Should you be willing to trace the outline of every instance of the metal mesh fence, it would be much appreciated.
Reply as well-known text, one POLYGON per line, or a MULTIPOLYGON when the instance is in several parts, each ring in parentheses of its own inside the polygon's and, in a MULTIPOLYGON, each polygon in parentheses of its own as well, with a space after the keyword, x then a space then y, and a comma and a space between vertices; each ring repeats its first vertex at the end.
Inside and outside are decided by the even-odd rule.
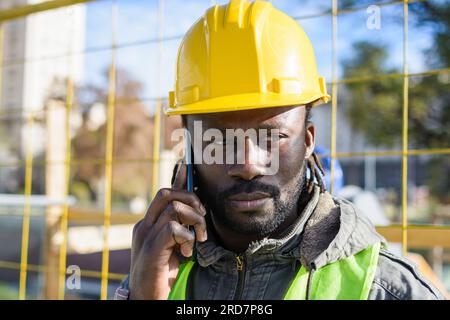
MULTIPOLYGON (((23 159, 1 159, 0 168, 23 168, 23 193, 21 215, 20 261, 0 261, 0 269, 18 271, 18 298, 27 299, 27 279, 34 273, 46 275, 41 296, 62 299, 66 298, 66 282, 69 230, 72 225, 101 225, 102 249, 100 270, 82 269, 82 277, 100 279, 100 299, 108 298, 108 284, 110 280, 120 281, 126 274, 110 272, 110 229, 112 225, 133 224, 141 218, 143 214, 129 215, 114 207, 114 166, 145 166, 152 180, 147 193, 149 201, 160 185, 159 177, 162 163, 166 160, 160 155, 164 147, 164 130, 170 127, 162 116, 162 109, 167 102, 166 97, 161 94, 163 84, 166 78, 172 79, 172 73, 162 69, 167 55, 165 45, 179 41, 183 36, 169 29, 165 20, 165 6, 170 4, 171 0, 144 1, 152 11, 156 30, 150 38, 118 40, 118 1, 55 0, 31 5, 13 6, 0 10, 0 101, 4 102, 0 109, 0 122, 7 123, 15 122, 24 132, 23 159), (76 49, 69 47, 57 53, 51 53, 35 57, 18 57, 6 58, 5 35, 6 26, 14 21, 27 19, 28 15, 39 15, 71 5, 83 6, 102 2, 110 10, 105 19, 109 20, 110 34, 104 43, 76 49), (82 105, 74 100, 78 89, 72 75, 74 58, 92 54, 102 54, 110 60, 105 91, 105 121, 101 139, 104 143, 98 157, 74 157, 72 141, 74 136, 72 126, 74 110, 82 109, 82 105), (32 106, 6 107, 6 101, 1 99, 7 89, 5 82, 9 69, 35 63, 50 63, 63 60, 67 67, 66 77, 59 85, 62 89, 55 105, 47 104, 45 108, 32 106), (33 198, 34 170, 45 167, 47 171, 53 167, 58 168, 54 175, 63 175, 63 183, 53 188, 63 201, 44 206, 47 227, 45 236, 44 263, 30 263, 30 226, 33 220, 33 198), (115 134, 115 118, 125 116, 115 106, 142 103, 150 106, 151 130, 151 148, 145 157, 125 157, 116 151, 120 146, 115 134), (125 97, 118 93, 118 62, 121 50, 144 48, 149 45, 154 53, 156 69, 152 70, 155 81, 150 84, 154 87, 152 96, 125 97), (102 173, 98 181, 103 185, 102 210, 85 211, 70 204, 69 198, 74 170, 86 164, 97 166, 102 173), (53 116, 62 123, 46 134, 60 135, 61 150, 54 159, 49 155, 34 159, 33 127, 53 116)), ((331 81, 327 84, 331 89, 332 99, 329 115, 329 151, 322 156, 330 158, 330 192, 334 191, 336 162, 340 159, 379 159, 390 157, 398 162, 401 180, 399 197, 400 221, 387 226, 380 226, 379 230, 391 241, 401 242, 403 254, 407 254, 408 246, 450 248, 450 227, 436 223, 411 223, 408 217, 408 193, 410 186, 408 177, 411 173, 410 162, 421 156, 442 158, 448 164, 450 149, 448 140, 438 148, 416 148, 409 139, 411 81, 418 78, 448 76, 450 72, 449 66, 410 72, 410 60, 409 43, 411 36, 409 29, 410 6, 427 1, 382 1, 341 7, 338 0, 324 1, 323 10, 293 17, 299 22, 320 19, 327 22, 324 27, 330 27, 329 38, 320 40, 328 43, 330 50, 331 81), (391 148, 371 150, 339 150, 339 111, 341 91, 346 91, 348 85, 360 85, 397 79, 401 85, 401 121, 398 130, 400 143, 391 148), (400 8, 401 29, 401 72, 346 77, 340 76, 338 55, 340 49, 339 20, 366 11, 369 4, 384 8, 393 7, 400 8)), ((17 136, 9 132, 2 132, 4 140, 14 144, 17 136)), ((203 10, 216 2, 204 1, 203 10)), ((271 1, 277 6, 281 1, 271 1)), ((193 5, 188 1, 185 6, 193 5)))

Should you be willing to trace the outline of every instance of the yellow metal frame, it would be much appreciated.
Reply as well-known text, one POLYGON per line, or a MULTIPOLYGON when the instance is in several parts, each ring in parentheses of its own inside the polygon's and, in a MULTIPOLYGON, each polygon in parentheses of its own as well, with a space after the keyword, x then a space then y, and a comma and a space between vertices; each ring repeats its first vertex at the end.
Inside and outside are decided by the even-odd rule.
POLYGON ((102 255, 101 288, 101 292, 100 299, 105 300, 107 296, 108 275, 109 269, 109 232, 111 215, 112 197, 112 165, 114 141, 114 122, 116 90, 116 51, 115 47, 116 41, 117 15, 117 2, 114 0, 112 6, 112 41, 113 45, 111 65, 109 71, 109 84, 108 95, 107 118, 106 148, 105 155, 106 162, 105 165, 105 190, 104 209, 103 238, 104 244, 102 255))
MULTIPOLYGON (((31 208, 30 205, 30 201, 32 181, 33 153, 32 150, 32 141, 28 141, 26 148, 26 158, 25 181, 25 189, 24 193, 25 197, 24 210, 22 228, 21 260, 20 267, 19 294, 19 299, 23 301, 26 297, 26 287, 27 273, 29 241, 30 215, 31 208)), ((27 125, 30 135, 33 128, 33 123, 34 119, 30 116, 27 121, 27 125)))
MULTIPOLYGON (((445 155, 450 154, 450 148, 434 148, 430 149, 409 149, 405 152, 401 150, 372 151, 350 152, 340 152, 324 154, 319 157, 347 158, 370 156, 373 157, 398 156, 437 155, 445 155)), ((112 161, 113 164, 121 164, 132 163, 136 164, 141 163, 147 164, 157 161, 154 157, 145 157, 143 158, 114 158, 112 161)), ((103 159, 87 158, 85 159, 71 159, 70 164, 72 166, 77 166, 86 164, 105 165, 107 160, 103 159)), ((50 160, 33 160, 33 166, 40 166, 65 163, 64 161, 50 160)), ((0 168, 5 167, 19 167, 24 166, 26 162, 24 159, 20 161, 8 162, 0 163, 0 168)))
POLYGON ((24 17, 28 15, 36 13, 50 10, 72 5, 94 1, 97 0, 52 0, 36 4, 26 5, 15 7, 5 10, 0 11, 0 22, 2 22, 19 18, 24 17))
MULTIPOLYGON (((425 226, 421 225, 411 225, 408 227, 410 234, 410 239, 411 247, 418 248, 429 248, 439 246, 450 249, 450 226, 437 226, 429 225, 425 226)), ((388 226, 380 226, 375 229, 390 242, 397 243, 402 241, 402 225, 392 225, 388 226)), ((0 261, 0 269, 21 270, 21 263, 10 261, 0 261)), ((27 272, 38 272, 43 273, 47 270, 45 265, 27 264, 26 269, 27 272)), ((103 275, 102 272, 93 270, 87 270, 83 269, 82 275, 87 277, 101 279, 103 275)), ((126 274, 114 273, 108 273, 108 280, 122 281, 126 276, 126 274)), ((128 224, 130 220, 130 215, 136 223, 142 216, 138 216, 127 214, 122 216, 128 224)), ((92 217, 85 217, 75 217, 74 222, 78 222, 82 223, 86 221, 85 219, 92 219, 92 217)), ((97 224, 102 225, 103 214, 97 214, 97 224)), ((121 219, 117 223, 122 224, 121 219)))
POLYGON ((1 21, 0 24, 0 104, 2 100, 3 82, 2 84, 3 71, 3 67, 2 63, 4 59, 3 58, 3 53, 4 35, 4 25, 1 21))
MULTIPOLYGON (((408 77, 408 78, 415 77, 435 76, 437 75, 450 73, 450 68, 441 68, 443 69, 438 69, 422 72, 403 74, 405 73, 398 73, 380 74, 367 77, 356 77, 341 79, 336 80, 336 82, 328 82, 327 85, 333 85, 333 83, 338 84, 336 85, 355 83, 359 83, 382 80, 387 79, 392 79, 408 77)), ((12 115, 14 119, 17 118, 23 114, 23 110, 18 108, 13 109, 9 109, 5 111, 0 110, 0 121, 8 115, 12 115)), ((161 98, 146 98, 144 97, 137 100, 127 100, 128 103, 135 102, 149 102, 149 101, 158 103, 158 100, 165 100, 161 98)), ((35 117, 41 114, 45 111, 39 110, 35 110, 33 111, 28 111, 27 115, 28 114, 33 114, 35 117)), ((127 47, 118 45, 115 48, 117 49, 127 47)), ((60 55, 56 57, 59 58, 67 56, 65 55, 60 55)), ((119 99, 115 102, 119 103, 122 101, 119 99)), ((2 66, 8 66, 12 64, 5 64, 2 66)), ((36 60, 40 60, 38 59, 32 59, 26 61, 36 60)), ((164 39, 165 42, 168 39, 164 39)), ((111 50, 109 47, 107 50, 111 50)), ((2 67, 0 65, 0 70, 2 67)))
POLYGON ((63 235, 63 240, 59 252, 59 268, 58 291, 58 299, 63 301, 65 294, 65 283, 66 269, 67 247, 68 222, 69 212, 69 206, 67 202, 67 197, 69 194, 71 158, 71 114, 74 96, 74 84, 70 77, 69 77, 67 81, 66 113, 66 144, 65 167, 65 185, 64 196, 65 202, 63 206, 63 213, 61 219, 60 228, 63 235))
MULTIPOLYGON (((407 186, 408 164, 408 158, 406 154, 408 147, 408 128, 409 84, 409 78, 406 76, 403 77, 403 103, 402 134, 402 149, 403 153, 402 158, 402 250, 404 257, 407 253, 408 241, 408 232, 407 227, 408 223, 407 206, 407 186)), ((403 6, 404 23, 403 42, 403 74, 408 75, 408 0, 405 0, 403 6)))
MULTIPOLYGON (((330 149, 331 165, 331 191, 334 187, 334 165, 337 158, 342 158, 368 156, 372 157, 391 156, 398 156, 402 158, 401 224, 376 229, 390 241, 397 242, 401 241, 403 245, 403 253, 406 254, 408 246, 419 247, 427 247, 440 244, 445 247, 450 247, 450 226, 426 226, 408 225, 407 198, 408 156, 425 154, 432 155, 450 155, 450 148, 412 150, 408 148, 409 77, 430 76, 450 73, 450 68, 446 68, 416 73, 409 73, 408 64, 408 7, 410 3, 423 2, 427 0, 402 0, 374 3, 380 6, 403 5, 403 73, 384 74, 344 79, 338 79, 337 70, 337 47, 338 15, 365 10, 366 6, 342 10, 338 10, 338 0, 330 0, 331 10, 323 13, 301 16, 294 19, 299 20, 325 16, 330 16, 332 20, 332 78, 329 84, 332 88, 330 149), (359 83, 380 80, 389 78, 403 78, 402 130, 402 150, 367 152, 336 152, 338 88, 339 84, 359 83)), ((179 39, 182 35, 165 39, 163 29, 164 24, 163 13, 164 0, 159 0, 159 33, 157 38, 127 43, 116 44, 117 17, 115 0, 113 4, 112 27, 113 40, 110 46, 88 48, 80 52, 70 52, 53 56, 5 61, 3 55, 3 27, 5 22, 35 13, 75 4, 90 2, 95 0, 53 0, 38 4, 21 6, 0 12, 0 89, 2 81, 3 68, 10 65, 26 63, 30 61, 53 59, 96 51, 111 50, 112 61, 109 71, 109 82, 107 112, 107 128, 105 157, 101 159, 71 159, 70 114, 73 107, 74 84, 69 76, 67 83, 66 153, 64 162, 65 166, 66 185, 65 194, 69 193, 70 167, 88 163, 105 165, 105 196, 103 213, 75 210, 64 203, 61 221, 61 230, 64 236, 60 250, 58 299, 64 299, 65 291, 65 278, 67 247, 67 234, 69 222, 103 225, 104 232, 101 271, 83 270, 83 276, 92 277, 101 279, 101 299, 107 299, 108 280, 120 280, 126 275, 109 272, 108 230, 112 224, 134 223, 142 217, 125 213, 112 213, 112 193, 113 165, 120 163, 147 163, 152 165, 152 195, 156 194, 158 183, 158 171, 160 159, 161 111, 163 98, 139 100, 155 101, 153 144, 153 153, 151 158, 128 159, 114 158, 114 115, 115 105, 120 102, 116 97, 116 49, 141 45, 155 42, 159 44, 158 57, 161 61, 164 52, 163 43, 168 40, 179 39)), ((26 299, 26 286, 27 272, 46 272, 46 266, 28 264, 28 245, 31 210, 29 201, 31 193, 33 166, 39 166, 62 162, 51 160, 34 160, 31 150, 31 141, 27 141, 26 158, 22 161, 0 163, 0 167, 15 166, 25 166, 25 198, 22 229, 21 262, 0 261, 0 268, 20 270, 19 299, 26 299)), ((23 109, 0 110, 0 121, 6 117, 27 118, 27 127, 32 128, 34 119, 45 110, 29 111, 24 114, 23 109)), ((162 71, 157 73, 161 77, 162 71)))
MULTIPOLYGON (((155 106, 154 121, 153 144, 153 150, 152 173, 152 181, 151 196, 152 198, 156 195, 159 178, 160 145, 161 139, 161 127, 162 99, 158 98, 155 106)), ((158 68, 160 68, 162 59, 163 51, 163 46, 164 32, 163 28, 164 22, 164 0, 159 0, 158 5, 158 18, 159 22, 158 41, 158 68)), ((160 92, 161 74, 161 70, 159 70, 158 75, 157 88, 158 88, 157 92, 160 92)))
POLYGON ((337 0, 332 0, 332 16, 331 14, 332 22, 332 85, 331 118, 331 135, 330 140, 331 151, 330 174, 330 192, 333 193, 334 191, 334 179, 335 169, 336 157, 332 156, 336 154, 336 123, 337 111, 338 95, 337 72, 337 17, 338 5, 337 0))

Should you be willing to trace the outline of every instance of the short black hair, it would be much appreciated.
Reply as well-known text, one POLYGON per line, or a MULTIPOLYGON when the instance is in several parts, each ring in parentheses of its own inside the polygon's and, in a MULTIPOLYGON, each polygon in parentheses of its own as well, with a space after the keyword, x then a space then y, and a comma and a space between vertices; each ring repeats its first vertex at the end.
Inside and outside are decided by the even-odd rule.
POLYGON ((307 104, 305 107, 305 124, 309 122, 311 122, 312 115, 311 111, 312 107, 312 104, 307 104))

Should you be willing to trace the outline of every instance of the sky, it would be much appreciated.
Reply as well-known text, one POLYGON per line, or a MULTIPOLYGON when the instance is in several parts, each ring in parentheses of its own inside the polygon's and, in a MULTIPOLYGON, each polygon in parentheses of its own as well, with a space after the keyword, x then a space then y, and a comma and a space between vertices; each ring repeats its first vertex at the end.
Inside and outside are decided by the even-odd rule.
MULTIPOLYGON (((172 89, 175 73, 175 63, 177 50, 182 36, 212 3, 225 4, 226 0, 217 1, 203 0, 165 0, 163 11, 164 26, 162 32, 169 40, 164 41, 162 46, 158 45, 159 26, 158 0, 117 0, 117 27, 116 44, 124 47, 117 50, 117 67, 128 70, 133 77, 144 84, 142 98, 154 98, 159 95, 166 96, 168 91, 172 89)), ((385 45, 388 50, 388 59, 386 67, 402 71, 403 55, 403 4, 380 7, 381 21, 380 30, 369 30, 365 24, 370 14, 364 10, 338 15, 337 42, 338 78, 342 78, 341 62, 351 57, 353 53, 352 44, 357 41, 364 40, 385 45)), ((99 0, 87 4, 86 39, 86 48, 89 52, 85 56, 85 82, 107 87, 107 83, 104 71, 111 62, 111 50, 93 50, 91 48, 108 47, 112 40, 112 12, 111 8, 112 0, 99 0)), ((319 73, 331 82, 332 72, 332 26, 331 15, 297 20, 308 35, 315 50, 319 73)), ((411 22, 409 28, 409 53, 408 58, 410 72, 420 72, 428 69, 421 52, 432 45, 431 31, 425 28, 418 28, 411 22)), ((273 6, 296 18, 317 14, 330 10, 330 0, 296 0, 272 0, 273 6)))

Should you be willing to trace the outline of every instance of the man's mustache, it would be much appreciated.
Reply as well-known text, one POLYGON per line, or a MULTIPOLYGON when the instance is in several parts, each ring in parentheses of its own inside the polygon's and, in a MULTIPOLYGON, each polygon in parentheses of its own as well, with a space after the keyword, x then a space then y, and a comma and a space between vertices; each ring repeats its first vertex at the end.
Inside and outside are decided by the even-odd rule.
POLYGON ((237 183, 230 188, 218 193, 218 199, 224 200, 231 196, 236 195, 242 193, 246 193, 261 192, 269 194, 274 198, 277 198, 280 194, 280 189, 276 186, 264 183, 260 181, 256 180, 252 180, 248 182, 241 182, 237 183))

